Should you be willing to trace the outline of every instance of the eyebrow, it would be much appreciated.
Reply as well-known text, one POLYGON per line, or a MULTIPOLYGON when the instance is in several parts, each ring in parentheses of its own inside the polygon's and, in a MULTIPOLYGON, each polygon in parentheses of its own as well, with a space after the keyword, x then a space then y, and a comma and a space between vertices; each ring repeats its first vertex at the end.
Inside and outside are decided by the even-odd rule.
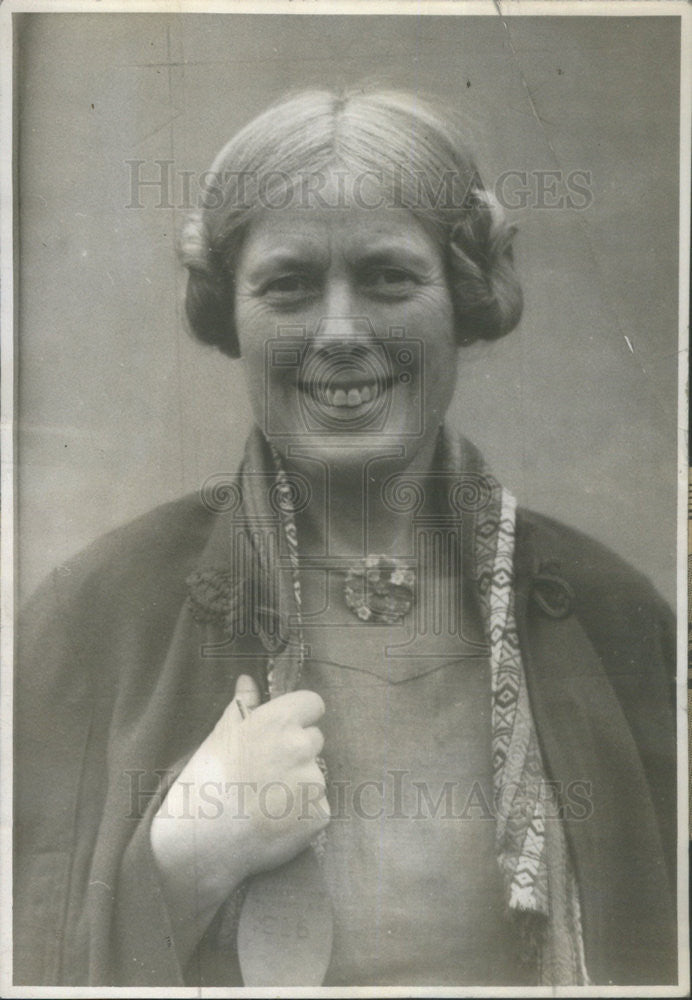
POLYGON ((301 270, 308 268, 314 268, 318 261, 319 255, 312 252, 300 253, 289 251, 276 250, 268 252, 249 272, 248 277, 251 282, 261 281, 266 276, 287 268, 301 270))
MULTIPOLYGON (((405 265, 420 271, 430 270, 431 263, 430 259, 410 247, 399 244, 384 243, 367 249, 361 254, 356 252, 354 264, 358 268, 372 266, 397 264, 405 265)), ((313 248, 307 248, 304 252, 285 250, 269 251, 249 273, 249 279, 253 282, 260 281, 266 276, 284 269, 306 270, 319 266, 322 255, 313 248)))
POLYGON ((407 246, 385 244, 367 251, 358 257, 359 266, 370 266, 385 265, 393 263, 405 264, 415 269, 425 271, 430 269, 432 261, 426 256, 407 246))

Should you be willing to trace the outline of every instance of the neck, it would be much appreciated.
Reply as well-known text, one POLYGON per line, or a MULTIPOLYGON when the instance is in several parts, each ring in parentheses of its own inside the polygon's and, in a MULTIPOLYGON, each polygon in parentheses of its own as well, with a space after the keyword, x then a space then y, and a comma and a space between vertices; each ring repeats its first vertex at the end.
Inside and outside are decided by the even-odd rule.
POLYGON ((403 505, 394 503, 387 496, 386 484, 392 475, 408 473, 420 480, 432 467, 439 435, 435 432, 416 452, 409 461, 380 448, 369 456, 365 453, 359 466, 346 468, 337 464, 327 465, 322 459, 311 458, 308 452, 293 454, 286 461, 286 469, 298 472, 309 481, 311 492, 311 503, 295 517, 301 552, 307 555, 327 555, 337 558, 359 558, 368 554, 381 553, 402 557, 411 556, 413 516, 417 507, 402 509, 403 505))

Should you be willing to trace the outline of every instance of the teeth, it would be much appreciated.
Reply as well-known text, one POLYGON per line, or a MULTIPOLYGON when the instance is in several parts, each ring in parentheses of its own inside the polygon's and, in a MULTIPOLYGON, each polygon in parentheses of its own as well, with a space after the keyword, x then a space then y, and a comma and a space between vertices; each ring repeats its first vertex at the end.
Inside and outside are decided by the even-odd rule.
POLYGON ((325 386, 321 391, 323 399, 329 406, 354 408, 364 403, 372 401, 377 395, 377 387, 366 385, 360 386, 353 386, 349 388, 339 388, 333 389, 325 386))

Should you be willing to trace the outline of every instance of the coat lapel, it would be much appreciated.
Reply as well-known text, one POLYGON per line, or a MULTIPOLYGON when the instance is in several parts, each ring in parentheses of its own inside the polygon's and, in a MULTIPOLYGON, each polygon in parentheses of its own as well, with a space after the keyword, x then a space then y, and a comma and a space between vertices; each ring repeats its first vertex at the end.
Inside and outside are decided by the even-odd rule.
POLYGON ((674 910, 669 900, 661 840, 648 783, 633 736, 602 661, 576 616, 562 608, 554 615, 537 594, 535 567, 549 561, 550 553, 536 552, 531 538, 520 540, 515 566, 516 619, 532 710, 548 776, 554 782, 564 814, 564 824, 580 887, 587 966, 593 983, 660 983, 674 981, 677 949, 674 910))

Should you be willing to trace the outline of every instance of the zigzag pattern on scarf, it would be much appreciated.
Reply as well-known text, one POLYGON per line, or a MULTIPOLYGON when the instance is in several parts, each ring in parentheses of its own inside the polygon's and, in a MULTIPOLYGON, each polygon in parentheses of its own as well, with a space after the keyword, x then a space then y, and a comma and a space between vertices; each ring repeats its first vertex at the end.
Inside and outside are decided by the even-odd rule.
MULTIPOLYGON (((464 529, 471 536, 466 553, 472 562, 467 574, 475 583, 490 649, 492 760, 495 799, 497 860, 503 876, 507 910, 519 920, 525 942, 531 944, 526 955, 536 962, 541 985, 588 985, 578 890, 567 846, 554 788, 547 782, 530 706, 515 619, 514 600, 514 553, 516 502, 482 464, 474 472, 484 482, 488 503, 473 510, 464 529)), ((291 505, 292 492, 278 455, 258 434, 247 443, 253 469, 265 469, 271 461, 280 498, 279 511, 291 569, 278 589, 284 609, 292 598, 293 612, 285 649, 268 660, 268 684, 272 698, 296 687, 304 659, 298 537, 291 505)), ((199 621, 218 621, 231 631, 238 612, 238 592, 226 570, 211 568, 190 578, 190 609, 199 621)), ((444 472, 464 473, 464 447, 462 439, 445 429, 441 450, 444 472)), ((247 521, 267 519, 258 490, 253 493, 255 480, 249 476, 243 486, 247 521)), ((260 544, 257 565, 266 573, 272 563, 260 544)), ((319 856, 325 848, 326 830, 315 847, 319 856)), ((277 587, 265 584, 263 592, 275 594, 277 587)))
POLYGON ((490 647, 492 758, 496 813, 496 839, 498 863, 504 877, 507 908, 525 920, 526 940, 530 937, 542 985, 582 985, 589 982, 585 964, 578 893, 561 822, 557 821, 558 805, 553 787, 547 783, 530 706, 514 613, 514 551, 516 500, 484 470, 491 487, 491 503, 476 515, 474 546, 475 574, 490 647))

